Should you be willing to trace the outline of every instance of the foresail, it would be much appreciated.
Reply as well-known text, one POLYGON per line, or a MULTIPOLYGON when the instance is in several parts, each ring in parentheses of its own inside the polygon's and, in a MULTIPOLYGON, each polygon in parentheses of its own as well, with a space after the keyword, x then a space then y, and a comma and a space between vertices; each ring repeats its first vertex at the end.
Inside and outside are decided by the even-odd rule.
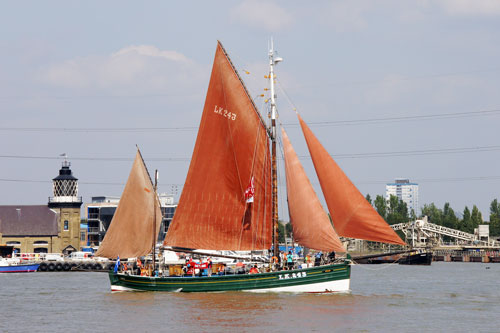
POLYGON ((134 163, 117 208, 103 241, 98 250, 96 256, 112 258, 132 258, 146 255, 152 251, 153 237, 157 238, 162 219, 161 209, 150 178, 139 151, 137 151, 134 163), (152 231, 156 226, 156 231, 152 231))
POLYGON ((368 202, 353 184, 321 144, 300 116, 298 115, 301 127, 318 177, 335 229, 340 236, 394 244, 405 245, 405 243, 383 219, 368 202))
POLYGON ((300 244, 308 248, 324 251, 346 252, 332 225, 315 192, 292 146, 284 129, 282 129, 282 135, 284 150, 287 191, 290 220, 292 224, 294 239, 300 244))
POLYGON ((164 241, 164 245, 197 249, 238 250, 269 249, 272 242, 270 156, 267 132, 263 122, 238 75, 219 42, 217 48, 199 130, 187 176, 177 209, 164 241), (250 201, 249 192, 253 195, 250 201), (249 186, 254 186, 250 191, 249 186))

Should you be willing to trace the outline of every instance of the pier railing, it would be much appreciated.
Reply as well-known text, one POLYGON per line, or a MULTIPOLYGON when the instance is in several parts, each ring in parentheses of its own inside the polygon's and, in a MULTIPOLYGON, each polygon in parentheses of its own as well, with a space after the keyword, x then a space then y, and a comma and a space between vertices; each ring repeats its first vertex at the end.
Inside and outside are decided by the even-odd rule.
POLYGON ((462 244, 468 243, 492 247, 499 247, 500 243, 494 240, 486 241, 477 239, 476 235, 454 229, 431 223, 427 222, 423 223, 420 223, 416 222, 412 222, 395 224, 390 226, 396 231, 402 231, 408 236, 412 230, 421 231, 425 234, 431 233, 436 234, 442 236, 448 236, 456 239, 463 242, 462 244))

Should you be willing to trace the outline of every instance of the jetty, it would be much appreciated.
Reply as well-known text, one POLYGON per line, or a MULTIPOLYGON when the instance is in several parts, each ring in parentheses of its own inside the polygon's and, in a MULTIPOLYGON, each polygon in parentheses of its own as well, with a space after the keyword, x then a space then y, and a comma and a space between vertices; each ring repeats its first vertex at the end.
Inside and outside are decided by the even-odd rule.
POLYGON ((11 257, 17 258, 22 262, 39 264, 38 272, 85 271, 105 272, 113 268, 115 264, 115 261, 104 258, 94 257, 89 253, 83 252, 75 252, 66 257, 60 253, 14 253, 11 257))

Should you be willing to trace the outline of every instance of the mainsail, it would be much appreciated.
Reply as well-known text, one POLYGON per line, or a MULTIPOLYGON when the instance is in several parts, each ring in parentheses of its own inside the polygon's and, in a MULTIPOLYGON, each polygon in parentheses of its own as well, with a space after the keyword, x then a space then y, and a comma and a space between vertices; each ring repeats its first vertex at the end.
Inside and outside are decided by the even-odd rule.
POLYGON ((241 80, 221 44, 218 43, 200 126, 187 176, 177 209, 164 241, 164 245, 188 248, 222 250, 244 250, 267 249, 271 246, 272 223, 271 218, 271 182, 270 175, 271 161, 266 127, 241 80), (253 177, 253 202, 244 196, 252 182, 253 177))
POLYGON ((346 252, 318 198, 292 146, 284 129, 282 127, 282 137, 284 150, 287 191, 290 220, 292 224, 294 239, 300 244, 308 248, 324 251, 346 252))
POLYGON ((322 145, 299 115, 298 116, 300 123, 325 199, 336 231, 340 236, 394 244, 405 245, 405 243, 372 207, 341 169, 322 145))
POLYGON ((160 205, 152 183, 139 150, 138 149, 130 174, 123 192, 118 206, 103 241, 99 247, 96 256, 112 258, 120 257, 123 258, 132 258, 142 256, 151 252, 153 244, 158 234, 162 219, 160 205))

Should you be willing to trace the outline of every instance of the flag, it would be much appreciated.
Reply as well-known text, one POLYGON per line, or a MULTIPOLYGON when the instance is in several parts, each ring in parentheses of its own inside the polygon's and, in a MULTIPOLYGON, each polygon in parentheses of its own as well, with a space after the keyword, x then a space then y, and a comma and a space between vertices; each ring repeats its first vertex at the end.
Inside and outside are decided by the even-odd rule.
POLYGON ((245 191, 245 198, 247 203, 252 203, 254 200, 254 195, 255 191, 254 184, 254 178, 252 175, 250 182, 250 183, 245 191))
POLYGON ((120 260, 119 255, 115 264, 114 271, 115 275, 117 273, 120 265, 120 260))

